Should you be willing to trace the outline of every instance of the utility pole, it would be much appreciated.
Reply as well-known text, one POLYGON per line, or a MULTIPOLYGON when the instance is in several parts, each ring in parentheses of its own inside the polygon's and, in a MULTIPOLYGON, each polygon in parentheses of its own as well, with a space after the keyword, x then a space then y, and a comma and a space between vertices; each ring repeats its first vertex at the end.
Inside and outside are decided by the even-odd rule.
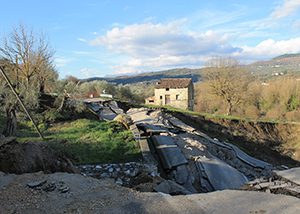
POLYGON ((4 71, 5 70, 1 67, 0 66, 0 71, 3 76, 5 80, 16 97, 20 104, 31 121, 32 122, 40 137, 40 138, 44 139, 44 137, 36 124, 26 107, 22 101, 14 88, 11 83, 8 77, 4 71))

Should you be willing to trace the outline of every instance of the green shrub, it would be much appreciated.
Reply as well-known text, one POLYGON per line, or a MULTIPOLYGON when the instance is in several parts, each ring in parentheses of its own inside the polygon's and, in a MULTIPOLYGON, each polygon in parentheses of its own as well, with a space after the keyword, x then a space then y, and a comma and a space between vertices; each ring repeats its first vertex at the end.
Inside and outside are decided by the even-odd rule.
POLYGON ((63 118, 63 117, 60 112, 56 111, 58 110, 53 108, 51 109, 46 111, 44 114, 45 121, 52 123, 62 118, 63 118))
POLYGON ((300 101, 298 97, 297 96, 293 94, 294 95, 291 95, 288 101, 287 106, 287 111, 293 111, 298 109, 300 105, 300 101))

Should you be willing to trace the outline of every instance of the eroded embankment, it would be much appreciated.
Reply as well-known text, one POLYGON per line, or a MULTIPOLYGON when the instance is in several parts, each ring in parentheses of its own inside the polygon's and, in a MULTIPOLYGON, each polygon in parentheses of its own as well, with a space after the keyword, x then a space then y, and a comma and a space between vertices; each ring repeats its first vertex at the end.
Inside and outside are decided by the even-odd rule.
POLYGON ((261 159, 274 165, 300 166, 300 140, 300 124, 284 123, 280 123, 258 122, 238 120, 211 118, 207 118, 200 116, 168 111, 171 114, 191 126, 213 137, 230 142, 238 146, 249 154, 257 158, 261 159))

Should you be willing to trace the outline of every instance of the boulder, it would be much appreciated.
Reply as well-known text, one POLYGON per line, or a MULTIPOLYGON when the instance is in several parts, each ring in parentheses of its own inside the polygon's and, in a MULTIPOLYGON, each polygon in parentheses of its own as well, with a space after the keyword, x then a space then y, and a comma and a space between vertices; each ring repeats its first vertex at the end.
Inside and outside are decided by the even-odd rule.
POLYGON ((191 194, 191 192, 186 189, 182 186, 171 180, 166 180, 162 182, 153 188, 157 192, 161 192, 166 194, 175 195, 182 195, 191 194))
POLYGON ((133 124, 132 118, 128 115, 124 114, 118 114, 113 120, 118 122, 122 124, 128 129, 129 129, 129 126, 133 124))

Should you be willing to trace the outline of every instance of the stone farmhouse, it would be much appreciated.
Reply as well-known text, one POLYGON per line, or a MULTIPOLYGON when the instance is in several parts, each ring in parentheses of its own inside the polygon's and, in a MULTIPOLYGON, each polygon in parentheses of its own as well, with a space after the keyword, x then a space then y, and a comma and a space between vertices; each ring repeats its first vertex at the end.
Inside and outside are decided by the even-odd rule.
POLYGON ((164 78, 159 81, 155 86, 155 92, 154 90, 155 95, 146 99, 145 102, 147 104, 161 105, 162 106, 167 105, 187 110, 193 110, 194 100, 194 90, 193 83, 191 79, 192 78, 164 78))

